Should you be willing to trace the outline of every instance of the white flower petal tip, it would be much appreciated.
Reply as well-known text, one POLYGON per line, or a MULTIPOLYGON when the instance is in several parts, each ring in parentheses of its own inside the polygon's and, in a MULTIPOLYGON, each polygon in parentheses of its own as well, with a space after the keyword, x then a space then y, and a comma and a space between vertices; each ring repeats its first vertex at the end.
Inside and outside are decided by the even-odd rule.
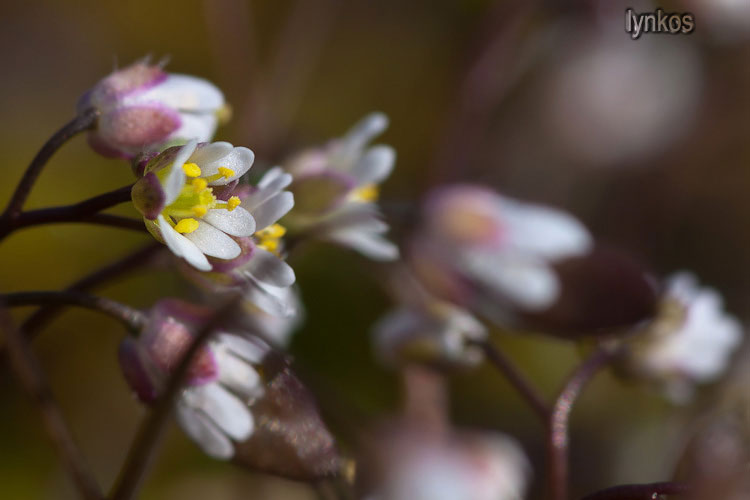
POLYGON ((206 257, 195 244, 176 231, 166 220, 163 215, 158 215, 158 223, 161 235, 165 243, 176 256, 184 258, 187 262, 197 269, 203 271, 207 271, 211 270, 211 266, 206 257))

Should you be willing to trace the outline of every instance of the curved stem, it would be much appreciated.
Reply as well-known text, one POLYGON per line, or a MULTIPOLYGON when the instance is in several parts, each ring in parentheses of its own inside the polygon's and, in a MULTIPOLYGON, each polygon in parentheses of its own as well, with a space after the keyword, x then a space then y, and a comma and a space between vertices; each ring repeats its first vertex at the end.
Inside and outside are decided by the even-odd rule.
POLYGON ((691 492, 688 484, 676 482, 662 482, 658 483, 644 484, 622 485, 613 487, 593 493, 582 498, 581 500, 651 500, 655 498, 659 495, 683 495, 691 492))
POLYGON ((142 327, 145 318, 142 312, 116 301, 107 298, 99 297, 76 291, 34 291, 30 292, 22 292, 0 295, 0 300, 9 306, 46 305, 74 305, 104 313, 118 320, 131 330, 136 330, 142 327))
POLYGON ((64 467, 70 475, 83 498, 87 500, 99 500, 104 498, 97 481, 89 470, 83 457, 71 434, 60 409, 55 400, 44 373, 26 338, 15 326, 0 299, 0 330, 4 332, 9 358, 14 371, 23 387, 38 407, 43 423, 64 467))
POLYGON ((483 349, 487 358, 505 377, 508 381, 525 400, 536 414, 541 418, 543 422, 547 422, 551 413, 551 409, 536 387, 523 375, 513 361, 488 341, 477 341, 472 343, 483 349))
POLYGON ((56 132, 42 147, 27 168, 21 180, 15 190, 2 216, 3 219, 12 220, 19 216, 33 185, 50 158, 60 147, 77 134, 93 127, 98 117, 98 111, 91 108, 82 112, 56 132))
POLYGON ((567 499, 568 479, 568 432, 569 418, 574 404, 584 387, 600 369, 610 362, 616 355, 618 351, 600 348, 579 365, 564 385, 556 400, 548 421, 548 476, 550 495, 550 500, 563 500, 567 499))
POLYGON ((153 461, 156 451, 164 436, 167 426, 168 420, 172 413, 175 402, 187 378, 190 366, 202 347, 210 338, 218 327, 230 320, 242 297, 241 292, 215 311, 199 330, 189 348, 167 382, 166 387, 162 395, 156 403, 153 410, 140 427, 127 458, 109 498, 113 500, 130 500, 135 498, 145 477, 145 473, 153 461))
MULTIPOLYGON (((116 278, 136 267, 144 265, 164 246, 158 242, 154 242, 147 245, 85 276, 69 286, 65 291, 73 291, 84 292, 116 278)), ((58 314, 64 308, 60 305, 54 304, 48 304, 43 306, 27 318, 20 327, 26 336, 32 338, 58 314)))
MULTIPOLYGON (((135 219, 129 219, 118 216, 106 214, 98 214, 100 211, 118 204, 130 201, 132 184, 102 194, 72 205, 39 209, 20 213, 12 219, 6 219, 0 230, 0 240, 15 230, 31 226, 50 223, 73 222, 82 222, 111 225, 136 229, 135 219)), ((138 229, 143 229, 142 221, 137 221, 138 229)))

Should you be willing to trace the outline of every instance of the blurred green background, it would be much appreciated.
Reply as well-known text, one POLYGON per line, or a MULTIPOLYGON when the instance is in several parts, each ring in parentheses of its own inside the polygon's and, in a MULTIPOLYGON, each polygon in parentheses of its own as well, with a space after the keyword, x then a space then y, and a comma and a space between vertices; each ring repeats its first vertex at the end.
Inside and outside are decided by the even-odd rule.
MULTIPOLYGON (((687 267, 725 294, 730 310, 744 320, 750 303, 750 196, 750 46, 745 35, 729 33, 699 2, 664 5, 669 11, 695 9, 698 29, 690 36, 649 35, 633 42, 622 28, 626 5, 654 9, 650 4, 591 1, 548 3, 425 0, 254 2, 236 0, 95 2, 30 0, 23 2, 2 1, 0 79, 2 174, 0 200, 7 199, 25 167, 43 142, 73 115, 78 96, 113 69, 147 55, 169 58, 168 70, 206 77, 223 89, 235 115, 216 137, 255 149, 259 167, 271 165, 299 147, 320 143, 341 133, 367 112, 380 109, 391 117, 391 127, 381 139, 397 148, 397 168, 383 191, 384 204, 411 208, 430 185, 453 180, 482 180, 511 195, 562 206, 579 216, 602 241, 622 247, 659 274, 687 267)), ((377 267, 344 250, 314 244, 293 259, 308 317, 294 339, 292 353, 314 378, 310 384, 355 413, 373 418, 398 408, 398 379, 372 359, 368 329, 390 304, 377 279, 377 267)), ((123 331, 104 317, 73 309, 51 325, 35 344, 61 405, 95 473, 105 486, 113 482, 143 411, 130 394, 117 371, 115 352, 123 331)), ((604 374, 587 391, 572 417, 572 471, 574 495, 617 483, 658 481, 670 477, 688 412, 675 410, 650 391, 625 385, 604 374)), ((57 289, 149 240, 149 235, 99 227, 56 225, 19 231, 0 245, 0 291, 57 289)), ((308 486, 250 473, 207 458, 174 429, 144 490, 144 499, 253 498, 315 499, 308 486)), ((30 403, 3 366, 0 406, 0 498, 74 498, 30 403)), ((487 367, 455 377, 452 386, 452 411, 457 425, 500 430, 518 437, 535 464, 532 497, 541 497, 544 443, 540 425, 497 373, 487 367)), ((69 203, 133 182, 128 164, 96 157, 79 137, 57 154, 36 184, 28 208, 69 203)), ((559 341, 504 334, 495 338, 551 396, 577 358, 576 348, 559 341)), ((185 293, 176 272, 149 268, 99 290, 101 294, 144 308, 163 296, 185 293)), ((403 234, 405 216, 392 219, 396 235, 403 234)), ((114 212, 135 215, 129 206, 114 212)))

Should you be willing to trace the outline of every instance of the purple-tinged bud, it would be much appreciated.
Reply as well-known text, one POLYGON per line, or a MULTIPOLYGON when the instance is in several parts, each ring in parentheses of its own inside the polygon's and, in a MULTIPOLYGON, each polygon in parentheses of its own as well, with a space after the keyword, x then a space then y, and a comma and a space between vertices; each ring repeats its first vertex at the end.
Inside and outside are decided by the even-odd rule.
POLYGON ((78 104, 79 112, 88 108, 94 108, 100 112, 97 126, 89 134, 89 142, 94 150, 107 157, 133 158, 142 151, 160 151, 172 143, 191 140, 206 141, 211 139, 219 122, 219 118, 226 105, 221 91, 211 83, 192 76, 166 73, 160 65, 153 65, 140 61, 113 73, 102 80, 82 97, 78 104))

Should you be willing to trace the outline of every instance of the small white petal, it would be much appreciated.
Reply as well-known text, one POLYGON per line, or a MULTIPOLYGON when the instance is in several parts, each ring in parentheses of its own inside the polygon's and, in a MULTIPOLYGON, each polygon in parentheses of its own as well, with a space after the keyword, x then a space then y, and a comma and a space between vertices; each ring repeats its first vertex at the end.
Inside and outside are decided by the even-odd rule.
POLYGON ((194 153, 190 156, 190 161, 195 163, 201 166, 213 162, 218 161, 230 154, 234 147, 231 143, 223 141, 217 141, 196 149, 194 153))
POLYGON ((246 293, 246 300, 253 310, 256 308, 276 318, 292 318, 298 313, 299 307, 298 302, 292 294, 286 293, 289 289, 288 287, 279 287, 258 281, 250 272, 245 271, 244 276, 248 279, 251 286, 246 293))
POLYGON ((176 255, 183 258, 195 268, 202 271, 209 271, 212 267, 203 253, 195 244, 176 231, 166 220, 163 215, 158 215, 158 222, 161 235, 169 249, 176 255))
POLYGON ((206 454, 216 459, 227 460, 231 458, 234 453, 234 449, 233 445, 227 436, 223 434, 213 422, 208 417, 188 406, 184 402, 179 401, 176 406, 175 416, 179 425, 190 438, 195 441, 206 454))
POLYGON ((383 132, 388 126, 388 119, 386 115, 379 112, 375 112, 366 116, 351 128, 344 138, 347 144, 347 149, 360 149, 373 138, 383 132))
POLYGON ((203 79, 181 74, 169 74, 164 81, 145 91, 128 97, 133 103, 154 102, 159 102, 181 111, 200 113, 214 113, 223 106, 225 102, 223 94, 216 86, 203 79))
POLYGON ((236 335, 221 333, 216 336, 217 341, 221 343, 223 347, 249 362, 255 364, 261 363, 270 349, 262 343, 248 340, 236 335))
POLYGON ((213 226, 227 234, 238 237, 251 236, 256 230, 256 222, 251 214, 241 207, 236 207, 231 211, 224 209, 213 209, 208 211, 201 219, 208 222, 213 226))
POLYGON ((354 166, 352 170, 352 174, 358 181, 359 185, 375 183, 378 184, 385 180, 391 173, 395 160, 395 151, 391 146, 379 145, 368 149, 365 153, 354 166))
POLYGON ((206 255, 223 259, 232 259, 240 255, 241 249, 239 245, 230 237, 220 230, 205 222, 201 222, 196 230, 184 236, 198 247, 206 255))
POLYGON ((274 196, 258 207, 253 212, 253 216, 257 224, 258 230, 270 226, 276 222, 293 208, 294 204, 294 198, 292 193, 288 191, 284 191, 274 196))
POLYGON ((219 369, 219 381, 225 386, 234 392, 247 398, 252 398, 261 396, 263 392, 263 388, 260 376, 256 370, 246 361, 241 359, 228 351, 224 349, 219 348, 214 351, 219 369))
POLYGON ((258 183, 258 188, 262 189, 273 185, 278 187, 276 189, 281 189, 289 185, 293 181, 291 174, 286 173, 280 166, 276 166, 267 171, 258 183))
POLYGON ((252 274, 258 281, 279 287, 283 287, 292 285, 296 279, 293 269, 284 261, 272 253, 260 247, 256 247, 253 255, 245 269, 252 274))
POLYGON ((283 172, 278 166, 267 173, 258 185, 258 189, 243 200, 242 206, 251 212, 256 208, 261 205, 280 192, 292 182, 293 178, 290 174, 283 172), (265 181, 270 175, 272 180, 265 181))
POLYGON ((474 252, 462 258, 461 266, 476 280, 493 291, 507 298, 523 308, 531 311, 544 309, 552 305, 559 295, 560 284, 554 271, 541 261, 509 255, 498 255, 494 253, 474 252))
POLYGON ((499 197, 500 212, 506 226, 506 232, 510 249, 523 253, 527 253, 551 260, 561 259, 584 254, 589 251, 592 245, 592 239, 586 228, 572 216, 562 211, 548 207, 521 202, 503 197, 499 197))
POLYGON ((326 239, 330 240, 339 244, 353 249, 371 259, 379 261, 390 261, 399 258, 399 251, 398 247, 378 234, 367 231, 358 230, 356 226, 345 230, 333 232, 327 235, 326 239))
POLYGON ((171 204, 179 195, 185 183, 186 177, 182 167, 193 152, 197 145, 197 140, 192 139, 180 149, 171 165, 171 169, 165 181, 163 186, 165 193, 165 205, 171 204))
POLYGON ((190 387, 183 392, 182 400, 187 405, 200 411, 211 419, 218 427, 222 431, 235 440, 241 441, 249 437, 253 430, 254 426, 253 418, 247 405, 216 382, 198 386, 190 387))
POLYGON ((235 147, 229 154, 217 160, 200 165, 202 172, 202 177, 211 176, 217 174, 220 167, 228 168, 234 171, 234 175, 228 178, 224 178, 208 183, 211 185, 224 185, 239 178, 247 172, 251 167, 254 161, 254 154, 250 149, 243 147, 235 147))

